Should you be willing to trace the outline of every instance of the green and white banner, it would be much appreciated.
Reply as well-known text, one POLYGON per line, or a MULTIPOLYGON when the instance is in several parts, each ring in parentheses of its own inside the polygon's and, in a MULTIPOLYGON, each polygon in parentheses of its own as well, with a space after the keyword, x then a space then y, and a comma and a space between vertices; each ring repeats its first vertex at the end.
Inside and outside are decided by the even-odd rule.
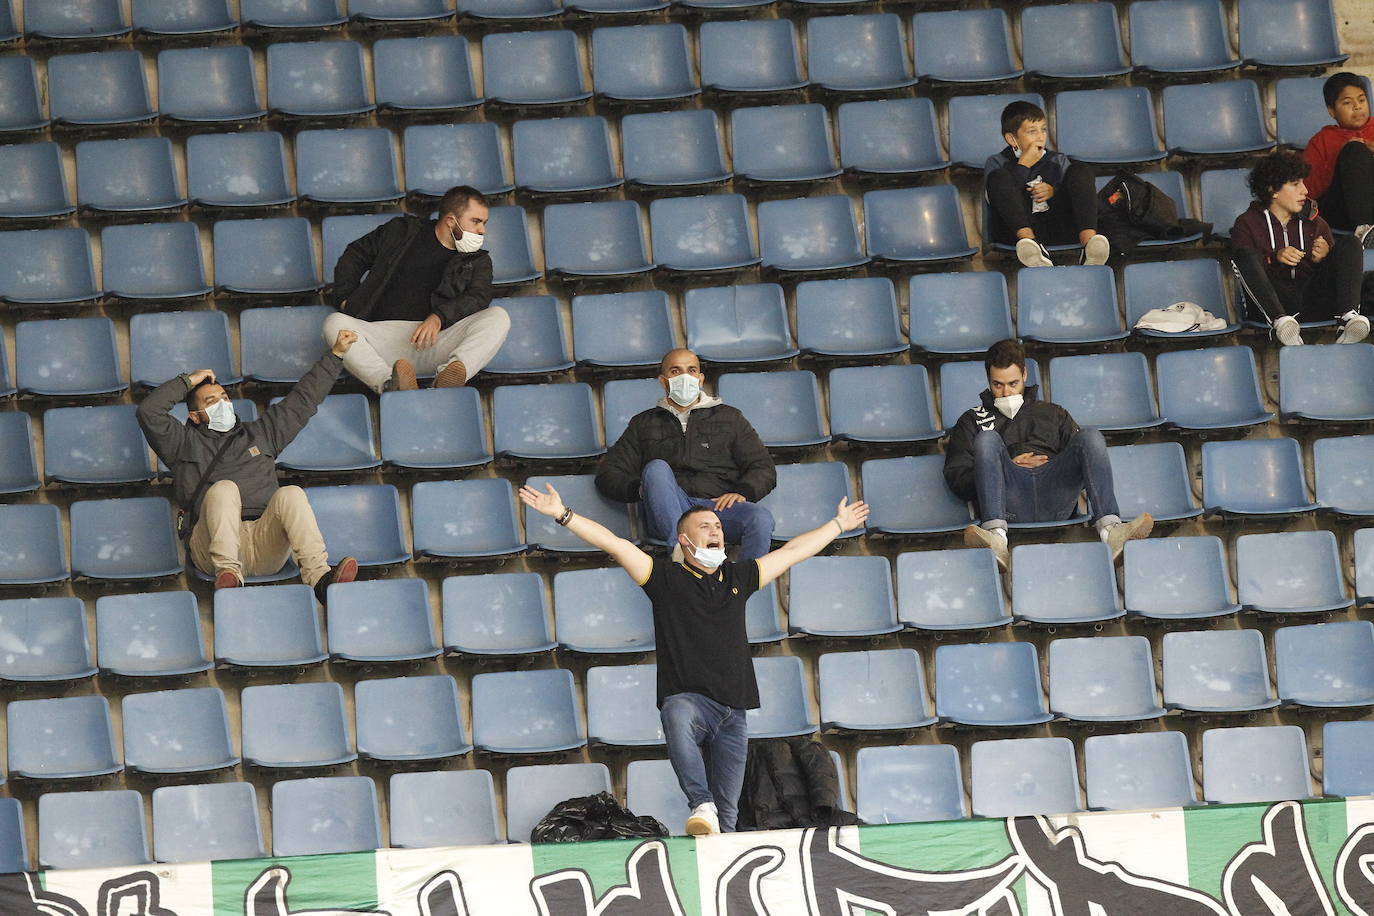
POLYGON ((748 833, 706 838, 416 850, 0 876, 0 914, 7 916, 600 916, 857 916, 1332 916, 1374 916, 1374 799, 1357 799, 936 823, 748 833))

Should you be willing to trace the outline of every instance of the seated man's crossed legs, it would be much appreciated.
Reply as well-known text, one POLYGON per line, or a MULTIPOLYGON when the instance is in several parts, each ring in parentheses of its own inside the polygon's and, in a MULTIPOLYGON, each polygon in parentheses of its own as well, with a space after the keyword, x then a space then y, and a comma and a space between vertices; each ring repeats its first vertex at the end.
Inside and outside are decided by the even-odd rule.
MULTIPOLYGON (((655 459, 645 465, 641 474, 641 498, 652 535, 669 542, 682 514, 692 508, 714 508, 714 499, 689 497, 679 486, 671 466, 663 459, 655 459)), ((717 511, 727 542, 740 544, 739 557, 741 561, 759 558, 770 551, 774 521, 770 511, 757 503, 745 501, 717 511)))
POLYGON ((463 384, 487 365, 501 348, 510 329, 510 317, 504 309, 491 305, 441 330, 432 346, 420 348, 412 340, 421 322, 400 320, 366 321, 336 312, 325 318, 322 336, 331 343, 341 329, 358 332, 359 338, 344 356, 344 366, 353 375, 379 394, 387 390, 407 390, 417 387, 416 377, 435 376, 434 387, 451 387, 463 384))

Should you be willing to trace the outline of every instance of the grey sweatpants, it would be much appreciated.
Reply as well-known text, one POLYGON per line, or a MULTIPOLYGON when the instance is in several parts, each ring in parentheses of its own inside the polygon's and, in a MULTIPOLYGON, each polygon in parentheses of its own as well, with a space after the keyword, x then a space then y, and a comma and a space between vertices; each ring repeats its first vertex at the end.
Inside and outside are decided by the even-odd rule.
POLYGON ((343 358, 344 368, 380 395, 391 376, 393 363, 402 359, 411 361, 418 376, 433 376, 454 359, 463 362, 469 380, 489 363, 502 346, 510 327, 509 313, 498 306, 490 306, 441 330, 434 345, 421 351, 410 341, 420 322, 403 320, 365 321, 336 311, 326 318, 323 325, 323 335, 327 346, 331 346, 340 330, 353 330, 360 336, 343 358))

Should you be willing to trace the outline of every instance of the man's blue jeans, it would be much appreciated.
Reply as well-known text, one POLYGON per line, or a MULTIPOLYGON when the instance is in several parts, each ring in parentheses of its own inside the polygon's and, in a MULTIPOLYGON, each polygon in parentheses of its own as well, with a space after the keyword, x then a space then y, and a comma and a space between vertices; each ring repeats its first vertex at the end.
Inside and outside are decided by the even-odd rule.
MULTIPOLYGON (((713 508, 714 499, 689 497, 677 483, 673 470, 666 461, 656 459, 647 463, 642 472, 642 498, 651 533, 670 544, 675 543, 677 523, 682 514, 694 507, 713 508)), ((743 561, 761 557, 770 551, 774 522, 770 511, 754 502, 740 502, 718 513, 727 543, 740 543, 739 559, 743 561)))
POLYGON ((1062 520, 1073 516, 1080 491, 1086 490, 1093 518, 1100 527, 1120 521, 1110 462, 1103 435, 1095 429, 1085 428, 1074 434, 1064 450, 1039 467, 1027 468, 1014 464, 1005 442, 998 433, 988 430, 980 431, 974 439, 974 469, 979 511, 984 528, 1005 528, 1009 522, 1036 522, 1062 520))
MULTIPOLYGON (((748 744, 745 710, 728 707, 698 693, 677 693, 664 698, 660 712, 669 758, 691 808, 710 801, 715 803, 722 832, 734 832, 745 772, 748 744)), ((667 825, 671 831, 676 825, 667 825)))

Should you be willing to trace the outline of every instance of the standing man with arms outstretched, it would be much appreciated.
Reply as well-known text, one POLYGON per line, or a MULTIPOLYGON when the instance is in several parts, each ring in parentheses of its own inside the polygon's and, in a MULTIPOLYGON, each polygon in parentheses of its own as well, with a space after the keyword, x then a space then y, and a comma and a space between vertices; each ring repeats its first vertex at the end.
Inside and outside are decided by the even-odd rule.
POLYGON ((608 553, 648 595, 653 607, 657 664, 657 697, 669 758, 692 811, 686 826, 689 836, 734 831, 748 748, 746 710, 760 706, 747 633, 745 609, 748 597, 800 561, 816 555, 843 532, 862 526, 869 512, 865 503, 840 500, 835 518, 752 561, 726 562, 721 519, 710 508, 694 507, 683 513, 676 526, 674 558, 653 558, 628 541, 564 505, 557 491, 547 483, 543 493, 527 486, 520 489, 521 502, 561 524, 590 545, 608 553))

